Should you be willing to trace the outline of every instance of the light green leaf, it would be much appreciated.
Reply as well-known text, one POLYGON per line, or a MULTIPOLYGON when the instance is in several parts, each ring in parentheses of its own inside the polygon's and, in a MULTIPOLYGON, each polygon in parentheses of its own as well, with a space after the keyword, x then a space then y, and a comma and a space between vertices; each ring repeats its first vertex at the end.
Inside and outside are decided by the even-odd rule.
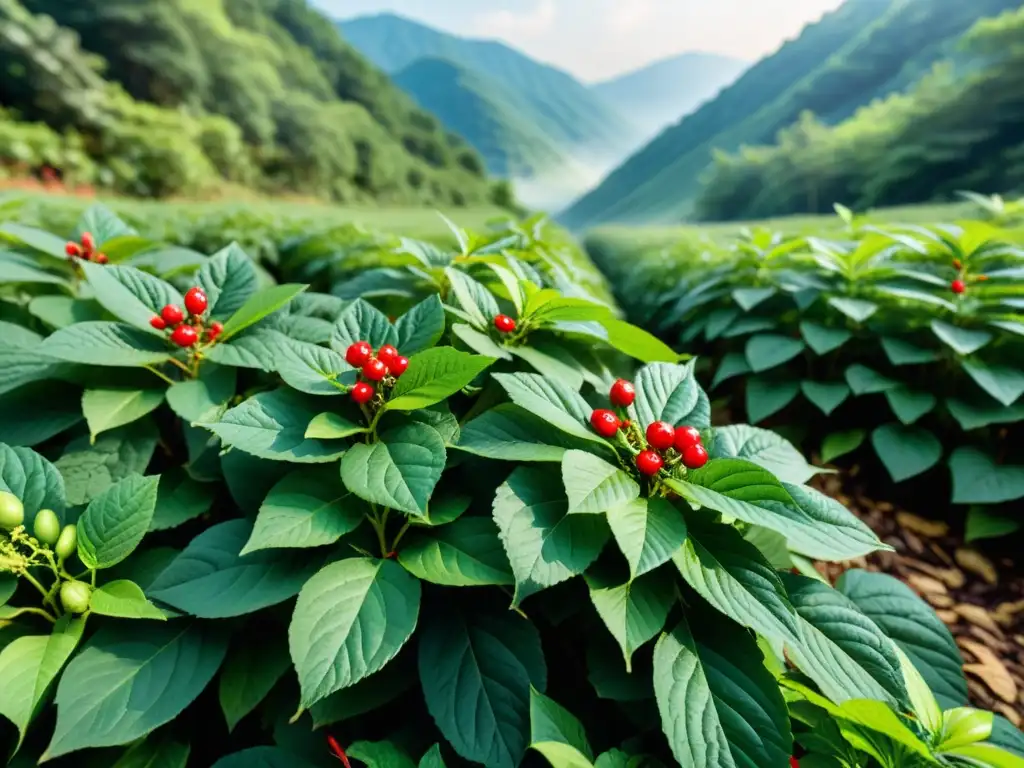
POLYGON ((88 321, 79 323, 57 330, 40 345, 39 352, 62 361, 114 367, 137 367, 162 363, 171 356, 167 341, 162 338, 121 323, 101 321, 88 321))
POLYGON ((509 347, 508 351, 514 356, 526 362, 538 373, 550 378, 559 379, 571 388, 578 389, 584 382, 584 374, 577 363, 566 352, 559 344, 549 344, 547 351, 539 346, 525 346, 509 347))
POLYGON ((514 583, 507 559, 498 536, 498 530, 491 518, 463 517, 451 523, 408 535, 399 549, 398 562, 408 571, 421 580, 445 586, 461 586, 510 585, 514 583))
POLYGON ((564 454, 561 464, 562 478, 569 504, 568 514, 599 514, 617 506, 628 503, 639 496, 640 488, 630 475, 621 469, 588 452, 577 450, 569 450, 564 454))
POLYGON ((397 338, 397 347, 402 355, 410 357, 437 344, 445 330, 445 318, 443 306, 437 294, 431 294, 428 298, 415 305, 397 320, 395 327, 397 338))
POLYGON ((827 416, 837 409, 849 396, 852 390, 843 382, 820 382, 805 380, 800 383, 801 390, 806 398, 827 416))
POLYGON ((683 514, 668 501, 660 498, 638 498, 626 503, 614 506, 607 510, 607 522, 620 550, 629 563, 631 577, 635 578, 652 570, 671 559, 672 555, 682 546, 686 538, 687 530, 683 514))
POLYGON ((644 363, 654 363, 659 362, 676 363, 681 356, 655 336, 644 330, 625 321, 613 319, 606 319, 600 322, 607 334, 607 342, 611 347, 632 357, 644 363))
POLYGON ((752 377, 746 380, 746 407, 748 418, 752 423, 757 423, 780 411, 790 403, 800 393, 800 386, 797 380, 785 381, 778 381, 762 377, 752 377))
POLYGON ((271 372, 276 368, 281 337, 280 333, 268 328, 258 328, 235 339, 230 343, 221 343, 223 339, 219 337, 217 342, 204 351, 205 360, 227 367, 251 368, 271 372))
POLYGON ((482 284, 458 269, 450 267, 445 269, 445 273, 459 306, 469 317, 473 326, 479 330, 489 328, 494 317, 500 313, 499 307, 493 296, 482 284))
POLYGON ((408 369, 396 382, 386 406, 389 410, 414 410, 432 405, 456 393, 469 384, 496 360, 486 357, 476 356, 447 347, 436 347, 414 355, 410 360, 408 369))
MULTIPOLYGON (((993 713, 968 707, 960 707, 938 714, 942 720, 941 735, 941 740, 936 749, 940 753, 954 751, 962 747, 982 741, 986 741, 992 733, 993 721, 993 713)), ((938 729, 928 729, 934 733, 938 729)))
POLYGON ((481 355, 498 359, 512 360, 511 353, 485 333, 479 331, 464 323, 454 323, 452 327, 452 333, 468 346, 472 350, 481 355))
POLYGON ((421 759, 418 764, 418 768, 446 768, 440 749, 440 745, 435 743, 421 759))
POLYGON ((85 275, 96 299, 111 314, 129 324, 146 331, 148 335, 162 335, 152 329, 150 320, 161 313, 162 308, 169 304, 183 307, 183 296, 174 286, 148 273, 130 266, 105 266, 81 260, 79 264, 85 275))
POLYGON ((275 634, 268 637, 258 634, 254 636, 240 635, 240 647, 232 646, 220 675, 218 693, 220 705, 230 733, 235 726, 264 700, 277 682, 292 667, 286 644, 275 634))
POLYGON ((277 337, 271 343, 275 350, 274 368, 288 386, 307 394, 329 396, 342 395, 356 380, 356 374, 353 368, 336 352, 316 344, 293 340, 282 334, 266 330, 265 334, 273 334, 277 337))
POLYGON ((80 240, 83 232, 91 232, 99 249, 109 241, 119 237, 137 235, 137 231, 128 225, 106 206, 101 203, 93 203, 83 214, 75 230, 75 239, 80 240))
POLYGON ((710 427, 710 403, 694 377, 694 362, 678 365, 659 363, 648 364, 639 370, 635 378, 636 398, 630 411, 642 426, 661 420, 674 425, 687 425, 702 429, 710 427))
POLYGON ((889 378, 861 364, 854 364, 847 368, 844 375, 848 384, 855 395, 861 395, 879 393, 899 386, 899 382, 889 378))
POLYGON ((986 331, 963 328, 946 323, 937 319, 932 319, 930 326, 935 335, 958 354, 963 356, 972 354, 987 345, 993 338, 993 334, 986 331))
POLYGON ((593 752, 581 723, 569 712, 553 700, 541 694, 531 687, 530 696, 530 748, 536 750, 546 758, 553 768, 592 768, 593 752))
POLYGON ((789 442, 777 434, 769 430, 742 424, 736 424, 714 429, 713 444, 710 450, 712 458, 736 458, 745 459, 765 469, 783 481, 799 484, 806 482, 818 472, 817 468, 809 465, 798 450, 789 442))
POLYGON ((141 418, 154 410, 163 402, 165 389, 109 389, 85 389, 82 398, 82 409, 90 431, 90 435, 93 442, 99 433, 119 427, 141 418))
POLYGON ((902 339, 894 337, 881 337, 880 341, 884 351, 892 365, 897 366, 926 363, 936 361, 940 357, 936 351, 922 348, 902 339))
POLYGON ((888 390, 884 393, 893 412, 904 425, 911 425, 932 410, 937 403, 937 398, 929 392, 916 392, 901 386, 894 389, 888 390))
POLYGON ((224 324, 223 330, 218 338, 219 342, 226 342, 232 337, 286 305, 296 296, 309 286, 299 284, 282 284, 262 290, 250 296, 241 307, 232 314, 224 324))
POLYGON ((159 476, 145 477, 138 475, 131 475, 111 486, 91 501, 79 520, 77 528, 78 538, 78 556, 88 568, 110 568, 125 559, 138 547, 151 524, 157 500, 159 476))
POLYGON ((67 241, 45 230, 20 224, 9 220, 0 227, 0 232, 13 236, 23 244, 37 251, 63 261, 67 258, 65 248, 67 241))
POLYGON ((217 418, 226 410, 227 403, 235 395, 237 372, 234 368, 217 365, 207 362, 202 365, 197 378, 176 383, 167 390, 166 397, 172 410, 189 424, 217 418))
POLYGON ((664 572, 651 572, 622 584, 614 584, 606 580, 588 576, 587 581, 591 600, 598 614, 621 648, 625 661, 627 674, 632 672, 632 656, 637 649, 655 636, 663 629, 666 618, 675 601, 674 585, 664 572))
POLYGON ((259 278, 253 263, 237 243, 233 242, 204 261, 196 276, 199 285, 208 297, 208 312, 211 317, 222 319, 229 317, 240 309, 259 288, 259 278))
POLYGON ((817 355, 823 356, 837 349, 852 337, 852 332, 842 328, 831 328, 807 321, 802 321, 799 327, 805 341, 817 355))
POLYGON ((462 451, 484 457, 508 461, 531 462, 560 462, 569 449, 588 449, 592 444, 565 433, 538 416, 515 404, 504 403, 488 410, 463 426, 458 442, 454 447, 462 451))
POLYGON ((345 438, 357 434, 365 433, 369 431, 368 427, 351 420, 344 415, 333 412, 325 412, 317 415, 308 424, 304 436, 311 439, 323 439, 328 440, 345 438))
POLYGON ((874 449, 894 482, 900 482, 920 474, 935 466, 940 460, 943 452, 941 443, 930 431, 916 427, 908 427, 896 424, 887 424, 877 428, 872 432, 871 439, 874 449))
POLYGON ((491 376, 504 389, 515 404, 541 418, 569 435, 591 442, 607 445, 606 441, 591 430, 587 425, 592 409, 582 395, 556 380, 550 380, 540 375, 523 373, 505 374, 498 373, 491 376))
POLYGON ((66 447, 64 453, 55 464, 66 484, 68 503, 75 505, 87 504, 107 490, 116 482, 132 475, 145 472, 153 455, 158 438, 156 426, 147 418, 102 435, 92 445, 85 435, 70 442, 66 447))
POLYGON ((1024 758, 1004 750, 992 744, 980 743, 957 748, 949 754, 965 758, 978 765, 982 765, 991 768, 1024 768, 1024 758))
POLYGON ((366 741, 358 741, 349 746, 347 751, 349 756, 363 763, 369 768, 416 768, 416 764, 401 747, 389 741, 370 742, 366 741))
POLYGON ((95 614, 120 618, 166 620, 165 614, 148 600, 140 586, 129 580, 117 580, 102 585, 93 592, 90 603, 90 609, 95 614))
POLYGON ((828 299, 828 303, 843 314, 856 322, 863 322, 866 320, 878 310, 878 305, 870 301, 850 298, 838 297, 832 297, 828 299))
POLYGON ((862 444, 867 434, 862 428, 828 434, 823 440, 821 451, 821 462, 827 463, 856 449, 862 444))
POLYGON ((1024 393, 1024 372, 1014 367, 998 365, 988 365, 978 360, 964 359, 960 363, 968 374, 981 388, 1004 406, 1012 406, 1024 393))
POLYGON ((953 489, 953 504, 996 504, 1015 500, 1024 497, 1024 466, 997 466, 988 455, 973 447, 961 446, 954 451, 948 461, 952 477, 953 489))
POLYGON ((750 337, 746 342, 745 351, 747 361, 751 369, 755 372, 762 372, 786 363, 804 351, 806 345, 800 340, 776 334, 763 334, 750 337))

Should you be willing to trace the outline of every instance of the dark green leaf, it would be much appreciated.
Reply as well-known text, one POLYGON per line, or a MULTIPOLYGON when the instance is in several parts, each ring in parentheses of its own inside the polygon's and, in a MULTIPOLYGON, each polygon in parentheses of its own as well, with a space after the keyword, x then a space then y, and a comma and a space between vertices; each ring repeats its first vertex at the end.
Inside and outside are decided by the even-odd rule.
POLYGON ((150 526, 150 531, 166 530, 177 527, 206 513, 213 504, 217 488, 215 484, 201 483, 193 479, 181 467, 175 467, 165 472, 161 477, 156 506, 150 526))
POLYGON ((35 517, 40 509, 51 509, 57 514, 59 519, 63 519, 66 504, 64 479, 56 467, 36 452, 24 447, 16 447, 0 444, 0 490, 6 490, 21 500, 24 510, 25 527, 31 532, 35 517))
POLYGON ((259 279, 253 263, 237 243, 233 242, 204 261, 196 276, 199 285, 208 296, 208 315, 223 320, 238 311, 259 288, 259 279))
POLYGON ((939 356, 936 351, 922 348, 901 339, 893 337, 882 337, 880 340, 885 353, 892 365, 898 366, 931 362, 937 360, 939 356))
POLYGON ((227 723, 229 733, 233 731, 238 722, 263 701, 280 678, 290 669, 291 661, 284 640, 276 637, 248 636, 242 635, 239 646, 233 645, 222 670, 219 681, 219 702, 227 723))
POLYGON ((171 304, 181 307, 183 303, 183 296, 174 286, 150 274, 130 266, 103 266, 82 260, 80 264, 96 299, 111 314, 129 324, 146 331, 148 335, 161 336, 150 327, 150 320, 159 314, 164 306, 171 304))
MULTIPOLYGON (((639 423, 645 427, 652 422, 662 420, 674 425, 688 425, 702 429, 710 426, 710 403, 694 377, 694 362, 678 365, 663 363, 653 363, 642 367, 635 377, 636 399, 631 409, 639 423)), ((589 409, 584 416, 589 417, 589 409)))
POLYGON ((857 322, 862 322, 866 320, 877 311, 878 305, 870 301, 850 298, 838 297, 832 297, 827 300, 829 304, 851 319, 857 322))
POLYGON ((899 386, 899 382, 891 379, 861 364, 855 364, 848 367, 844 374, 847 382, 855 395, 861 395, 879 393, 899 386))
POLYGON ((136 367, 161 363, 171 356, 167 341, 162 338, 121 323, 101 321, 92 321, 79 323, 57 330, 40 345, 40 352, 60 360, 95 365, 118 367, 136 367))
POLYGON ((544 755, 553 768, 592 768, 593 752, 582 725, 570 712, 554 701, 531 688, 530 697, 530 722, 531 726, 530 747, 544 755))
POLYGON ((877 428, 872 432, 871 439, 874 449, 894 482, 900 482, 920 474, 935 466, 942 457, 942 444, 930 431, 916 427, 908 427, 896 424, 887 424, 877 428))
POLYGON ((82 398, 82 408, 92 439, 102 432, 114 429, 131 423, 153 411, 163 402, 165 390, 161 388, 143 389, 103 388, 105 389, 85 389, 82 398))
POLYGON ((964 539, 967 543, 990 538, 997 538, 1011 534, 1020 529, 1022 522, 1014 517, 994 511, 984 506, 976 506, 969 507, 966 518, 964 539))
POLYGON ((135 550, 150 527, 157 500, 159 476, 149 477, 130 475, 110 487, 90 502, 78 523, 78 554, 83 563, 90 568, 110 568, 125 559, 135 550))
POLYGON ((54 463, 66 482, 68 503, 75 505, 87 504, 104 492, 114 483, 134 474, 141 474, 146 471, 156 446, 158 437, 155 425, 148 420, 141 420, 101 436, 92 445, 85 436, 68 444, 63 455, 54 463))
POLYGON ((822 356, 837 349, 852 337, 852 332, 842 328, 831 328, 807 321, 802 321, 799 326, 803 338, 817 355, 822 356))
POLYGON ((837 409, 849 396, 851 391, 847 385, 841 382, 820 382, 805 380, 800 383, 801 390, 806 398, 827 416, 837 409))
POLYGON ((763 334, 750 337, 746 342, 745 351, 747 361, 751 369, 755 372, 762 372, 786 363, 804 351, 806 345, 800 340, 776 334, 763 334))
POLYGON ((757 423, 778 412, 790 403, 800 393, 800 386, 797 380, 787 381, 778 381, 760 377, 752 377, 746 381, 746 407, 748 418, 752 423, 757 423))
POLYGON ((959 355, 970 355, 987 345, 993 339, 993 334, 986 331, 963 328, 946 323, 933 318, 930 325, 936 336, 959 355))
POLYGON ((1024 497, 1024 466, 997 466, 988 455, 977 449, 965 445, 957 448, 949 458, 949 465, 952 477, 953 491, 952 501, 956 504, 996 504, 1019 499, 1024 497))
POLYGON ((515 404, 541 418, 569 435, 588 441, 608 445, 605 441, 593 432, 587 425, 592 409, 580 394, 558 381, 550 380, 537 374, 517 373, 515 374, 493 374, 492 378, 502 386, 515 404))
POLYGON ((960 364, 968 374, 981 388, 1004 406, 1012 406, 1024 393, 1024 372, 1014 367, 998 365, 987 365, 979 360, 963 359, 960 364))
POLYGON ((408 535, 399 549, 398 562, 407 570, 421 580, 445 586, 461 586, 510 585, 514 583, 507 559, 498 537, 498 530, 491 518, 463 517, 451 523, 408 535))
POLYGON ((217 418, 226 410, 227 403, 235 394, 237 373, 234 368, 208 363, 203 363, 198 378, 175 383, 166 393, 167 400, 172 410, 189 424, 217 418))
POLYGON ((211 768, 318 768, 311 763, 292 752, 281 748, 262 746, 248 749, 225 756, 216 762, 211 768))
POLYGON ((418 683, 416 671, 411 662, 413 656, 408 653, 400 655, 380 671, 364 678, 359 682, 335 693, 313 705, 310 710, 314 723, 314 728, 319 728, 349 719, 371 711, 390 702, 418 683))
POLYGON ((904 425, 911 425, 933 409, 937 403, 937 399, 933 394, 926 392, 918 392, 902 387, 885 391, 886 397, 893 412, 904 425))
POLYGON ((823 441, 821 451, 821 462, 827 463, 856 449, 862 444, 867 434, 862 428, 828 434, 823 441))
POLYGON ((397 320, 395 327, 397 338, 397 347, 402 355, 410 357, 415 354, 432 347, 439 341, 445 330, 445 318, 443 306, 437 294, 431 294, 428 298, 415 305, 397 320))
POLYGON ((565 433, 538 416, 515 404, 505 403, 488 410, 463 426, 456 448, 483 457, 508 461, 547 462, 560 462, 568 449, 588 449, 592 444, 565 433))

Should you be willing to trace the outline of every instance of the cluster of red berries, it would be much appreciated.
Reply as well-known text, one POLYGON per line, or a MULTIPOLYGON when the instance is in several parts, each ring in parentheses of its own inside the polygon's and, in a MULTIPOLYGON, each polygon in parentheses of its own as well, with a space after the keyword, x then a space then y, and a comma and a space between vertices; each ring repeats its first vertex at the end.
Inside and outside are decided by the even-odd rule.
POLYGON ((380 382, 390 375, 395 378, 399 377, 408 369, 409 359, 400 355, 398 350, 392 345, 386 344, 380 347, 375 356, 372 347, 367 341, 357 341, 348 347, 345 358, 350 365, 360 369, 361 380, 356 383, 349 392, 355 402, 361 405, 370 401, 374 394, 374 383, 380 382))
POLYGON ((160 315, 154 315, 150 321, 150 325, 157 330, 171 329, 170 340, 178 346, 185 348, 192 347, 205 335, 205 341, 214 341, 224 329, 221 322, 213 322, 208 327, 203 325, 202 316, 208 306, 208 300, 204 291, 198 287, 192 287, 184 297, 184 311, 179 305, 169 304, 162 308, 160 315))
POLYGON ((80 244, 69 240, 65 246, 65 251, 70 260, 81 259, 100 264, 104 264, 108 263, 108 257, 103 252, 96 252, 94 236, 89 232, 83 232, 80 244))
MULTIPOLYGON (((638 472, 651 477, 658 473, 665 464, 664 452, 674 449, 684 466, 690 469, 698 469, 708 462, 708 454, 702 443, 700 432, 693 426, 674 427, 665 421, 657 421, 648 425, 644 434, 646 447, 637 454, 635 461, 638 472)), ((633 425, 628 419, 622 419, 615 411, 607 409, 596 409, 591 413, 590 424, 596 432, 606 438, 614 437, 620 429, 627 430, 633 425)), ((635 398, 635 389, 631 382, 619 378, 612 386, 609 395, 612 405, 620 410, 632 404, 635 398)))
POLYGON ((493 322, 496 329, 501 333, 511 333, 515 331, 517 326, 515 320, 507 315, 499 314, 494 317, 493 322))

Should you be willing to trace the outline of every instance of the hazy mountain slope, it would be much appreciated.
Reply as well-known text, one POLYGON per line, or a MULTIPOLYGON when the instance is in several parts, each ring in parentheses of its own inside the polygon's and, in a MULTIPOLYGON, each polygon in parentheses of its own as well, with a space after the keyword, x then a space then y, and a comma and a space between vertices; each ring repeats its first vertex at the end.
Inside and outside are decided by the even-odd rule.
POLYGON ((715 95, 724 87, 730 84, 749 66, 749 62, 717 54, 692 52, 661 60, 633 72, 593 85, 592 89, 648 135, 652 135, 669 124, 675 122, 715 95))
POLYGON ((677 220, 690 214, 701 176, 717 149, 733 151, 742 145, 771 141, 779 130, 793 123, 806 109, 831 122, 842 119, 873 98, 904 85, 906 73, 936 60, 949 43, 980 18, 1020 4, 1017 0, 849 0, 842 7, 805 28, 801 35, 755 65, 716 98, 665 132, 630 158, 559 217, 576 229, 605 221, 640 222, 677 220))

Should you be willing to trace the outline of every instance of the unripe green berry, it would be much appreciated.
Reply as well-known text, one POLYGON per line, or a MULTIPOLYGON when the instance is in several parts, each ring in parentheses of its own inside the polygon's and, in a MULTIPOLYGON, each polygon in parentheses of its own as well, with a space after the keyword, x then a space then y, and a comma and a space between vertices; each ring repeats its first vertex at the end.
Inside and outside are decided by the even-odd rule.
POLYGON ((84 613, 89 607, 91 596, 91 589, 88 584, 78 581, 68 581, 61 586, 60 595, 62 605, 65 611, 77 614, 84 613))
POLYGON ((42 543, 51 546, 55 544, 60 536, 61 528, 59 519, 54 511, 50 509, 41 509, 37 514, 35 518, 33 529, 35 537, 42 543))
POLYGON ((77 529, 75 524, 69 524, 63 528, 58 539, 54 549, 59 560, 65 560, 73 555, 77 549, 77 529))
POLYGON ((0 491, 0 528, 9 529, 13 529, 23 524, 24 520, 24 508, 22 502, 12 493, 5 491, 0 491))

